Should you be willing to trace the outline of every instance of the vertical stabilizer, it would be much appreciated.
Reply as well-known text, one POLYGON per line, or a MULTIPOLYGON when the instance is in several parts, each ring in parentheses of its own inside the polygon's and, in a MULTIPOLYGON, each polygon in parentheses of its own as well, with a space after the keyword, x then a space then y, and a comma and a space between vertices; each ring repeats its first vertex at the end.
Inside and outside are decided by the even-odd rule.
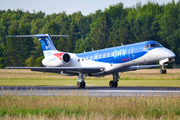
POLYGON ((49 34, 37 34, 37 39, 38 37, 41 44, 44 56, 45 57, 47 57, 53 54, 58 52, 55 47, 51 39, 49 34))

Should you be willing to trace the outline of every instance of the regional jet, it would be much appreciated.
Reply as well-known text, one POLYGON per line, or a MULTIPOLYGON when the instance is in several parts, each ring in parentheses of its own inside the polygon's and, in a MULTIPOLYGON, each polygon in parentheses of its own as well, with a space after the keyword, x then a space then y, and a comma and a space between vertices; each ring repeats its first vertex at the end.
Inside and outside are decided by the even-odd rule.
POLYGON ((42 63, 45 67, 5 67, 11 69, 29 69, 32 71, 46 72, 57 73, 63 75, 74 76, 74 75, 78 76, 78 80, 77 85, 78 88, 85 88, 86 85, 85 80, 86 76, 92 76, 101 77, 112 74, 114 79, 110 81, 109 84, 110 87, 118 87, 119 72, 123 72, 130 71, 147 68, 151 68, 155 67, 162 66, 162 69, 160 71, 161 74, 166 74, 166 69, 163 68, 168 63, 175 61, 175 54, 170 50, 164 47, 159 43, 155 41, 148 41, 132 44, 125 45, 114 47, 87 52, 79 53, 78 54, 66 52, 58 51, 55 47, 50 37, 68 37, 68 35, 59 35, 39 34, 34 35, 19 35, 7 36, 10 37, 37 37, 41 44, 44 56, 42 63), (147 64, 157 63, 160 63, 156 65, 149 65, 147 64))

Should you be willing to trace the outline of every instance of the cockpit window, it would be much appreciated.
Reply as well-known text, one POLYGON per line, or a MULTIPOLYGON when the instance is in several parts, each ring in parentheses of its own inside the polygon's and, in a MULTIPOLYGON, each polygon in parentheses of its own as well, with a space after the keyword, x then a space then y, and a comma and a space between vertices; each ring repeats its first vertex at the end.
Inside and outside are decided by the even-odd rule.
POLYGON ((150 46, 150 48, 161 47, 163 46, 157 43, 151 43, 150 46))
POLYGON ((143 49, 144 50, 151 48, 162 47, 163 47, 161 44, 157 43, 152 43, 150 44, 146 44, 143 49))
POLYGON ((149 48, 149 46, 150 45, 146 44, 143 49, 145 50, 149 48))

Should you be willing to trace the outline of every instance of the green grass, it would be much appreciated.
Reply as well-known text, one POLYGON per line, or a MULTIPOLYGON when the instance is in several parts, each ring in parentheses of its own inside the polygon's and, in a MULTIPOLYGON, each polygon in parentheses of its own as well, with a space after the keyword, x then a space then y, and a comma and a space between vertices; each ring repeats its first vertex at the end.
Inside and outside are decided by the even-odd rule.
MULTIPOLYGON (((11 119, 15 120, 24 119, 32 120, 37 119, 60 119, 87 120, 85 119, 92 120, 92 119, 97 120, 123 119, 121 120, 128 119, 150 119, 180 119, 180 97, 169 96, 165 97, 130 97, 132 98, 124 97, 99 97, 77 96, 58 96, 60 97, 52 96, 48 97, 28 96, 13 96, 5 95, 0 97, 0 119, 11 119)), ((72 85, 76 85, 77 77, 65 77, 57 74, 49 73, 45 73, 33 72, 26 70, 8 70, 0 69, 0 85, 6 85, 8 86, 13 85, 17 86, 20 85, 24 86, 39 85, 52 85, 57 86, 72 85)), ((120 73, 121 79, 120 77, 119 86, 161 86, 180 87, 180 70, 169 70, 168 69, 169 73, 165 75, 160 75, 157 70, 143 70, 145 71, 134 72, 120 73)), ((87 86, 108 86, 109 81, 113 78, 111 75, 103 78, 87 77, 86 82, 87 86)))
POLYGON ((134 97, 130 98, 122 97, 90 97, 84 96, 86 97, 76 96, 65 96, 55 97, 57 96, 49 97, 44 97, 30 96, 26 97, 12 96, 4 96, 0 98, 0 119, 11 118, 24 119, 38 117, 35 119, 42 117, 48 119, 86 119, 180 119, 180 97, 150 97, 146 98, 140 97, 134 97))
POLYGON ((42 86, 40 85, 45 86, 52 86, 56 85, 60 86, 69 85, 74 85, 76 84, 76 80, 74 79, 75 80, 71 79, 67 80, 63 79, 59 80, 47 79, 33 79, 29 78, 31 79, 17 78, 9 78, 11 79, 5 78, 7 79, 0 79, 0 85, 5 86, 30 86, 28 85, 32 86, 30 85, 42 86))
MULTIPOLYGON (((32 71, 26 70, 12 70, 0 69, 0 85, 3 86, 29 86, 34 85, 41 86, 75 86, 77 82, 77 76, 70 77, 52 73, 30 72, 32 71)), ((170 72, 164 75, 159 74, 159 70, 155 69, 154 70, 150 69, 152 70, 143 70, 134 72, 120 73, 119 86, 153 86, 180 87, 180 71, 179 69, 173 70, 175 69, 170 69, 166 71, 170 72)), ((99 78, 93 77, 88 77, 85 79, 87 87, 88 86, 107 86, 109 85, 109 81, 112 80, 112 75, 111 75, 99 78)))

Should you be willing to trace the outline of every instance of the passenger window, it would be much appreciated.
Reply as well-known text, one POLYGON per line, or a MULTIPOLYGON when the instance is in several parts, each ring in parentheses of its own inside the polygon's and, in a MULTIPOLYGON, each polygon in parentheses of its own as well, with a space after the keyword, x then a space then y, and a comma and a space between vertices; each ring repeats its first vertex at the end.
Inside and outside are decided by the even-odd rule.
POLYGON ((107 56, 108 58, 110 55, 110 53, 108 53, 107 56))
POLYGON ((112 51, 111 56, 114 56, 114 52, 113 53, 112 51))
POLYGON ((119 55, 118 54, 117 50, 115 53, 115 56, 119 55))
POLYGON ((92 56, 90 58, 92 61, 92 56))
POLYGON ((101 53, 99 56, 99 60, 101 57, 101 53))
POLYGON ((105 58, 105 55, 107 54, 103 54, 103 58, 105 58))
POLYGON ((78 59, 78 62, 80 62, 80 59, 78 59))
POLYGON ((119 50, 119 54, 121 57, 121 52, 123 51, 119 50))

